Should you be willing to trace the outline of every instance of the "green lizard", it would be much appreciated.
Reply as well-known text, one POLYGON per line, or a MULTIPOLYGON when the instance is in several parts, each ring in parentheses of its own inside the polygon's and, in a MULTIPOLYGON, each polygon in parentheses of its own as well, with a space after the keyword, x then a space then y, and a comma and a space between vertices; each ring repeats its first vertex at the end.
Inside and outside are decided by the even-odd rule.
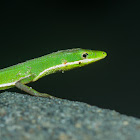
POLYGON ((53 98, 54 97, 50 95, 45 93, 41 93, 31 88, 26 85, 25 84, 36 81, 42 77, 56 72, 59 71, 64 71, 72 69, 78 67, 84 66, 104 58, 107 56, 106 52, 100 51, 83 49, 79 48, 75 48, 77 49, 72 49, 64 50, 52 53, 41 57, 26 61, 22 63, 17 64, 0 70, 0 90, 2 90, 14 87, 14 86, 28 93, 28 94, 36 96, 53 98))

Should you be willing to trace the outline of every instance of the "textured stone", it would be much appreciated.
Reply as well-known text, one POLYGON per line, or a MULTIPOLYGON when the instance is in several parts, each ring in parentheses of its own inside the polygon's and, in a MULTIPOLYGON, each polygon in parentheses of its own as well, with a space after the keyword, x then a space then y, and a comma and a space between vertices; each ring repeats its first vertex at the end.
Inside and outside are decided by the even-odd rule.
POLYGON ((107 109, 103 109, 93 106, 91 106, 85 103, 70 101, 62 99, 52 99, 37 97, 15 93, 8 92, 0 93, 0 140, 12 140, 10 139, 19 140, 140 140, 140 120, 133 117, 129 117, 107 109))

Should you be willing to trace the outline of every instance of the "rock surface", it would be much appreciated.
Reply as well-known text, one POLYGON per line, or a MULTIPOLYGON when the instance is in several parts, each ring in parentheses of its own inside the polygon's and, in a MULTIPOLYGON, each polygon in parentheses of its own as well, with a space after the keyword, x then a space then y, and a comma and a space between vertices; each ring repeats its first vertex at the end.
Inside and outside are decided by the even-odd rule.
POLYGON ((129 117, 107 109, 103 109, 93 106, 91 106, 85 103, 70 101, 62 99, 52 99, 37 97, 15 93, 8 92, 0 93, 0 140, 140 140, 140 120, 133 117, 129 117))

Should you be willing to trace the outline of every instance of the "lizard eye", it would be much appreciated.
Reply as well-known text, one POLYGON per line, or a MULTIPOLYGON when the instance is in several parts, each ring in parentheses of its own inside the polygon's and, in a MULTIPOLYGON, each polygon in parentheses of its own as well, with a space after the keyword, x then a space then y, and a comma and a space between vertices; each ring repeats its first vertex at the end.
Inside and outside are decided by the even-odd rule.
POLYGON ((87 57, 88 53, 83 53, 82 56, 82 58, 86 59, 85 58, 87 57))

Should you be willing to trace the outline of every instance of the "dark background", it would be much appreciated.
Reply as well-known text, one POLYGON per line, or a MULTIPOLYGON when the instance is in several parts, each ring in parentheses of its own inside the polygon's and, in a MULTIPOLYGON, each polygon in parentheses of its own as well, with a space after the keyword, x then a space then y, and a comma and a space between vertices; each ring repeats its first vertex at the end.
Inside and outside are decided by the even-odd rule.
MULTIPOLYGON (((140 6, 139 2, 133 1, 130 2, 126 1, 115 1, 94 1, 91 3, 76 2, 72 1, 62 2, 61 1, 57 2, 53 1, 52 3, 42 2, 33 2, 27 3, 23 1, 19 3, 12 1, 6 1, 5 3, 1 3, 0 8, 0 60, 0 68, 4 68, 23 61, 37 57, 59 50, 71 48, 80 48, 100 50, 106 51, 108 55, 106 58, 98 62, 85 67, 65 72, 64 74, 60 73, 49 75, 33 83, 28 84, 38 91, 47 93, 58 97, 76 101, 80 101, 103 108, 115 110, 124 114, 134 116, 140 118, 140 61, 140 12, 139 8, 140 6)), ((15 88, 7 90, 10 91, 22 92, 19 90, 15 88)))

